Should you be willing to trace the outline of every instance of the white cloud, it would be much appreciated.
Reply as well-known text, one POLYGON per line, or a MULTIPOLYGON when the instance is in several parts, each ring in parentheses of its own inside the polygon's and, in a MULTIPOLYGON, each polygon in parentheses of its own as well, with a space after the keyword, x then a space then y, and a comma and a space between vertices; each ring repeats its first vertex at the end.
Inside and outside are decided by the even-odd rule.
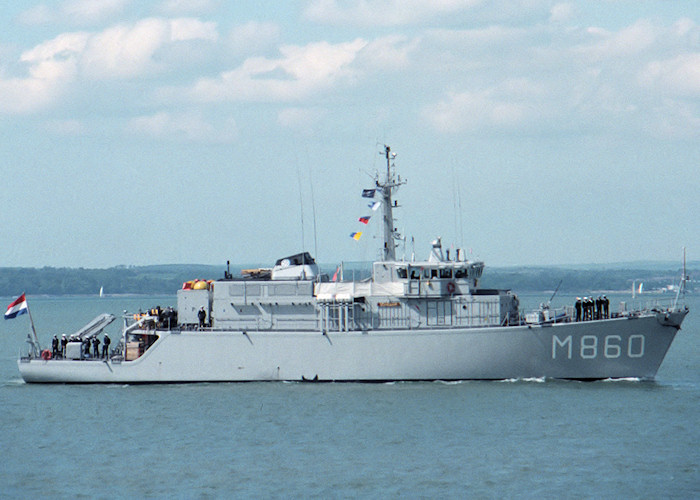
POLYGON ((429 31, 415 52, 421 59, 420 67, 429 74, 444 75, 443 91, 432 97, 433 103, 423 106, 423 116, 440 131, 475 131, 482 127, 503 130, 561 130, 585 128, 592 131, 610 130, 616 126, 626 133, 653 132, 656 136, 667 132, 677 138, 684 122, 691 137, 698 133, 699 103, 691 99, 700 95, 700 53, 686 51, 696 44, 700 34, 692 21, 680 20, 672 25, 646 20, 639 20, 614 32, 593 28, 560 27, 556 24, 514 28, 494 26, 483 29, 429 31), (649 122, 666 125, 652 127, 649 122), (673 99, 686 99, 683 104, 673 99))
MULTIPOLYGON (((28 113, 49 107, 67 93, 77 94, 88 85, 99 99, 103 88, 117 89, 123 80, 137 80, 147 93, 163 96, 163 102, 284 102, 291 106, 277 114, 277 124, 294 129, 312 125, 319 115, 318 98, 324 97, 324 109, 331 110, 336 95, 373 107, 364 90, 383 97, 381 105, 394 106, 393 98, 409 101, 439 130, 468 131, 483 127, 510 131, 524 127, 549 130, 575 121, 595 129, 616 126, 641 129, 644 119, 660 122, 663 111, 674 117, 663 130, 678 129, 684 121, 695 128, 700 110, 696 99, 700 91, 700 55, 697 51, 700 29, 694 21, 685 17, 670 24, 642 18, 618 29, 570 26, 581 6, 572 2, 547 3, 548 15, 543 2, 535 1, 539 21, 518 25, 476 22, 473 29, 449 29, 451 22, 435 21, 435 16, 489 10, 491 6, 472 1, 445 1, 429 4, 415 0, 343 1, 318 0, 308 4, 306 15, 329 14, 329 19, 397 16, 387 23, 417 23, 409 32, 394 28, 377 36, 337 42, 318 40, 278 46, 284 34, 276 23, 249 21, 234 26, 222 37, 217 24, 192 17, 152 18, 110 26, 102 31, 65 33, 25 51, 14 65, 5 63, 0 72, 0 113, 28 113), (93 80, 116 81, 116 85, 93 85, 93 80), (449 26, 436 30, 428 25, 449 26)), ((189 8, 187 2, 164 2, 160 8, 180 13, 189 8)), ((114 0, 89 14, 96 18, 121 4, 114 0)), ((149 115, 154 128, 163 115, 149 115)), ((34 9, 36 19, 46 14, 46 9, 34 9)), ((78 10, 84 2, 64 3, 78 10)), ((202 2, 192 8, 206 8, 214 3, 202 2)))
POLYGON ((574 16, 576 12, 575 7, 570 3, 558 3, 553 6, 550 10, 550 22, 561 23, 571 20, 574 16))
MULTIPOLYGON (((35 76, 40 72, 43 65, 48 64, 57 69, 61 67, 70 67, 74 70, 77 63, 78 56, 83 52, 90 37, 89 33, 79 32, 61 34, 53 39, 40 44, 22 54, 19 60, 30 65, 30 73, 35 76)), ((43 74, 44 78, 50 79, 57 75, 43 74)), ((59 70, 60 73, 65 74, 65 70, 59 70)))
POLYGON ((338 24, 352 24, 364 26, 394 26, 418 23, 428 19, 463 10, 482 3, 482 0, 433 0, 429 2, 422 0, 353 0, 349 1, 335 0, 313 0, 308 5, 304 13, 306 18, 319 23, 338 24))
MULTIPOLYGON (((81 32, 63 33, 50 40, 41 43, 21 54, 19 61, 26 69, 26 75, 12 77, 0 76, 0 112, 15 113, 33 112, 51 105, 80 81, 95 79, 120 79, 150 76, 165 69, 154 57, 159 50, 174 43, 186 43, 193 40, 216 41, 218 34, 215 24, 190 18, 167 19, 149 18, 130 25, 116 25, 97 33, 81 32)), ((177 58, 171 57, 172 64, 177 64, 177 58)))
POLYGON ((23 79, 15 78, 8 79, 0 79, 0 113, 17 114, 30 113, 49 105, 53 102, 58 92, 58 90, 54 84, 40 79, 30 78, 23 79))
POLYGON ((232 142, 237 138, 238 132, 234 119, 226 119, 221 121, 216 125, 204 118, 201 112, 197 111, 185 113, 172 113, 164 111, 150 115, 136 117, 129 121, 127 128, 129 132, 137 134, 146 134, 153 137, 168 139, 176 141, 184 139, 189 141, 211 143, 221 143, 232 142))
POLYGON ((666 93, 670 93, 678 95, 693 96, 700 97, 700 52, 686 54, 681 54, 670 59, 649 62, 641 73, 640 79, 642 83, 648 86, 654 86, 666 93))
POLYGON ((332 84, 352 74, 349 67, 361 49, 366 45, 366 41, 359 39, 352 42, 333 44, 326 42, 319 42, 301 46, 288 45, 280 48, 281 58, 271 59, 259 57, 247 59, 241 66, 231 71, 225 72, 215 79, 200 79, 191 91, 196 99, 206 101, 233 100, 292 100, 301 98, 313 91, 329 88, 332 84))
POLYGON ((587 43, 580 47, 580 52, 595 60, 617 58, 629 58, 642 54, 658 41, 660 34, 659 28, 648 20, 640 20, 632 25, 624 28, 617 32, 609 32, 595 28, 589 28, 589 34, 600 38, 592 43, 587 43))
POLYGON ((236 54, 254 54, 269 48, 279 39, 280 29, 278 25, 273 23, 264 23, 251 21, 244 24, 236 26, 231 30, 228 39, 231 50, 236 54))
POLYGON ((215 41, 218 39, 218 33, 216 23, 212 22, 203 22, 197 19, 189 18, 179 18, 170 21, 170 41, 204 40, 215 41))
POLYGON ((41 44, 21 54, 20 61, 28 65, 28 76, 15 78, 4 79, 0 78, 0 112, 13 113, 22 113, 33 112, 44 107, 49 106, 62 94, 76 77, 78 70, 78 56, 84 48, 89 35, 85 33, 67 33, 41 44))
POLYGON ((527 104, 515 102, 510 99, 498 96, 496 91, 492 89, 477 91, 467 91, 456 93, 449 93, 446 98, 436 104, 424 108, 423 117, 437 129, 443 132, 454 133, 479 130, 484 127, 489 127, 511 129, 524 123, 531 112, 527 104))
POLYGON ((166 0, 159 6, 158 10, 163 13, 169 15, 198 14, 207 13, 213 11, 218 2, 213 0, 166 0))
POLYGON ((112 27, 91 37, 82 59, 83 70, 88 77, 97 79, 133 77, 154 70, 152 56, 166 41, 170 39, 170 35, 167 22, 159 19, 145 19, 132 26, 120 25, 112 27))
POLYGON ((71 0, 64 3, 62 12, 66 18, 71 19, 82 24, 90 24, 102 21, 121 13, 132 0, 71 0))
POLYGON ((154 59, 155 53, 169 43, 196 40, 214 41, 218 36, 215 24, 190 18, 168 19, 148 18, 131 25, 117 25, 91 36, 81 60, 83 72, 90 78, 129 78, 149 75, 162 69, 154 59))
POLYGON ((378 71, 397 70, 409 66, 415 51, 419 48, 420 39, 408 39, 407 37, 399 35, 391 35, 376 39, 367 43, 358 54, 358 63, 368 68, 378 71))
POLYGON ((67 23, 71 25, 87 25, 105 21, 123 12, 131 0, 68 0, 56 7, 50 7, 43 3, 30 8, 21 13, 19 19, 23 24, 34 25, 42 25, 54 23, 67 23))

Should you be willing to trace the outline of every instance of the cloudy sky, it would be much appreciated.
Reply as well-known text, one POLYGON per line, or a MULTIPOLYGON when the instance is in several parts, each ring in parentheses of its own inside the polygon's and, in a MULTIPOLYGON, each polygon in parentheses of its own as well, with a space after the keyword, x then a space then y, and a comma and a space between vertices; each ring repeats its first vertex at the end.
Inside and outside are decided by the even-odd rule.
POLYGON ((691 259, 700 255, 700 5, 696 0, 656 1, 316 0, 280 2, 205 0, 0 0, 3 28, 0 32, 0 166, 2 173, 0 266, 98 267, 170 263, 264 263, 304 249, 325 263, 375 258, 379 245, 377 216, 364 228, 356 218, 371 214, 360 194, 383 164, 380 152, 386 143, 397 153, 397 171, 409 182, 398 191, 397 225, 408 238, 397 254, 427 257, 430 239, 440 235, 446 247, 459 246, 489 265, 603 263, 648 259, 680 261, 684 245, 691 259), (365 235, 357 242, 348 235, 362 229, 365 235))

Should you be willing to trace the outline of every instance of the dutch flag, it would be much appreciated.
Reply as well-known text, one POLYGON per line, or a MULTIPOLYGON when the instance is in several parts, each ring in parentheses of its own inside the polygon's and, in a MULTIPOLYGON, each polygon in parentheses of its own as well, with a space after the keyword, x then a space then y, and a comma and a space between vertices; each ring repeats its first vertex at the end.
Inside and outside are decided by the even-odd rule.
POLYGON ((10 319, 14 318, 19 315, 24 314, 28 312, 26 298, 24 293, 20 296, 9 305, 5 314, 5 319, 10 319))

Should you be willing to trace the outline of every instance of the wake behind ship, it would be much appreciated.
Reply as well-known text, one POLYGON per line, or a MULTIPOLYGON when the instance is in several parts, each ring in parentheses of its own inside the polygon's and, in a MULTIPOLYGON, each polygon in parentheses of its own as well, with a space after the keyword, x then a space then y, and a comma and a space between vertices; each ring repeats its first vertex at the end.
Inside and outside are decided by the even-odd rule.
POLYGON ((373 199, 373 208, 381 209, 383 230, 382 259, 373 263, 371 277, 365 280, 345 280, 339 270, 333 278, 321 274, 312 256, 305 252, 279 259, 272 268, 249 270, 236 279, 227 271, 223 279, 186 284, 177 294, 177 311, 155 309, 146 314, 125 317, 121 338, 116 347, 102 357, 86 354, 86 339, 92 339, 116 318, 106 313, 76 333, 57 356, 35 343, 29 354, 17 360, 21 375, 26 382, 81 383, 139 383, 260 381, 361 381, 503 379, 544 377, 569 379, 654 378, 688 311, 677 299, 665 306, 611 312, 603 303, 553 309, 546 306, 527 314, 520 312, 518 297, 509 290, 480 287, 484 262, 468 260, 460 249, 453 255, 444 252, 439 238, 433 241, 427 260, 397 260, 395 251, 399 237, 394 227, 393 194, 405 181, 396 175, 393 152, 385 146, 386 171, 364 195, 373 199))

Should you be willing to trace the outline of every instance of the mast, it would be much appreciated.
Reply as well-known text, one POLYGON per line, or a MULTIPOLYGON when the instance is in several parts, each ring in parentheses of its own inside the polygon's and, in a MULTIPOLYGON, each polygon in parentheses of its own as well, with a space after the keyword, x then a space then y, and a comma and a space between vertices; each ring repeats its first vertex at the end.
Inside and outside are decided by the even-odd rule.
POLYGON ((682 276, 673 305, 673 310, 677 310, 677 304, 681 294, 685 294, 685 286, 688 279, 686 272, 686 249, 687 248, 683 247, 683 265, 682 276))
POLYGON ((383 261, 392 261, 396 260, 395 249, 397 245, 394 240, 401 239, 394 225, 393 212, 393 208, 399 206, 394 202, 392 202, 392 190, 405 183, 405 181, 401 181, 400 176, 396 178, 392 169, 393 165, 392 161, 396 157, 396 153, 391 153, 391 148, 385 144, 385 150, 383 153, 386 158, 386 176, 384 181, 381 183, 377 177, 376 184, 382 196, 383 208, 383 261))
POLYGON ((27 312, 29 316, 32 334, 33 336, 33 347, 35 351, 34 355, 38 355, 41 351, 41 347, 39 343, 32 316, 27 301, 27 312))

